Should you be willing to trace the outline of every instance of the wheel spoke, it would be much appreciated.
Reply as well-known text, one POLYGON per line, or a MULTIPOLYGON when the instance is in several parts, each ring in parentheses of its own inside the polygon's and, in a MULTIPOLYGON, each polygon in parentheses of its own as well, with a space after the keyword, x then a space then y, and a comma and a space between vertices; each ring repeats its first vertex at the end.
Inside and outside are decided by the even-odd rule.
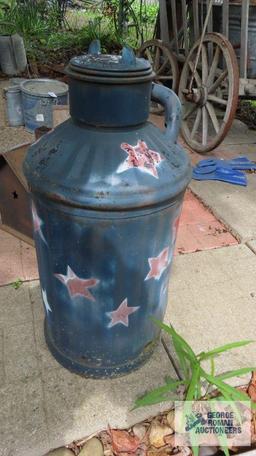
POLYGON ((196 117, 191 133, 191 139, 193 139, 199 127, 201 120, 202 115, 202 111, 200 107, 197 112, 196 117))
POLYGON ((183 117, 184 122, 186 120, 187 120, 190 115, 196 110, 198 106, 196 104, 192 104, 192 106, 191 104, 185 113, 183 117))
POLYGON ((214 127, 216 133, 218 134, 220 130, 219 122, 216 115, 213 105, 211 103, 207 102, 206 105, 207 110, 210 118, 214 127))
POLYGON ((163 63, 158 69, 156 73, 157 75, 162 73, 168 63, 168 58, 166 58, 163 63))
MULTIPOLYGON (((202 81, 200 76, 197 70, 196 69, 194 76, 198 87, 201 87, 202 85, 202 81)), ((194 63, 191 61, 188 62, 190 68, 193 74, 194 70, 194 63)))
POLYGON ((209 93, 214 93, 216 90, 224 80, 227 76, 228 74, 228 70, 224 70, 226 71, 222 72, 215 82, 213 83, 209 89, 209 93))
POLYGON ((154 79, 159 80, 171 80, 173 79, 173 75, 165 75, 167 76, 163 75, 156 75, 156 78, 154 79))
POLYGON ((147 48, 146 47, 145 52, 146 58, 148 59, 151 65, 153 64, 153 60, 152 55, 149 49, 147 48))
POLYGON ((211 86, 213 84, 214 78, 218 65, 220 53, 220 49, 219 46, 217 46, 215 52, 211 67, 210 68, 210 69, 207 81, 207 86, 211 86))
POLYGON ((156 51, 155 58, 154 66, 153 68, 155 72, 156 72, 159 67, 160 61, 160 48, 158 47, 156 47, 156 51))
POLYGON ((202 125, 202 143, 204 146, 207 145, 208 133, 208 117, 207 110, 205 106, 203 106, 202 109, 202 114, 203 118, 202 125))
POLYGON ((202 45, 202 80, 203 84, 206 84, 208 76, 208 64, 207 53, 206 46, 204 45, 202 45))
POLYGON ((222 98, 220 98, 214 95, 210 94, 208 96, 208 100, 210 100, 210 101, 221 105, 226 106, 228 105, 228 101, 222 98))

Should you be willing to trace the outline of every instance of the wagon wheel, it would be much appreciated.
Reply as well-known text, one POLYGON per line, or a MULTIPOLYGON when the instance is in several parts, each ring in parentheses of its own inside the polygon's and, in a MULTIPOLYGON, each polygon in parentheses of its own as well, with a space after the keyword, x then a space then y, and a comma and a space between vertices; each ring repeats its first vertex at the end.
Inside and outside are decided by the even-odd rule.
POLYGON ((236 112, 239 90, 239 72, 236 55, 231 44, 223 35, 215 33, 210 33, 204 36, 201 48, 197 67, 194 73, 194 64, 200 44, 200 40, 197 41, 191 50, 184 64, 180 79, 179 94, 183 109, 182 135, 189 146, 196 151, 201 153, 205 153, 213 149, 221 143, 230 128, 236 112))
MULTIPOLYGON (((169 44, 160 40, 156 39, 147 41, 142 45, 138 52, 139 56, 149 60, 155 73, 154 82, 165 85, 170 88, 177 93, 179 77, 179 71, 176 57, 173 53, 169 44)), ((159 112, 163 111, 163 108, 155 103, 154 103, 151 112, 159 112)))

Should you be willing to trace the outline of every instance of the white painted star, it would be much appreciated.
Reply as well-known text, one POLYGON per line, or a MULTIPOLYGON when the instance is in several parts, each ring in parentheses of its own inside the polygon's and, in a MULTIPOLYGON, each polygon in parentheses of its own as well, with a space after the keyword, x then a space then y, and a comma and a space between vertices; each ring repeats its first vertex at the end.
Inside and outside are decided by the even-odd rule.
POLYGON ((47 242, 43 234, 42 229, 43 222, 40 218, 37 213, 36 207, 35 206, 33 202, 32 204, 32 215, 34 230, 35 233, 38 233, 42 240, 47 244, 47 242))
POLYGON ((42 294, 43 302, 48 316, 49 311, 50 312, 52 312, 52 310, 48 301, 47 295, 45 290, 42 289, 42 294))

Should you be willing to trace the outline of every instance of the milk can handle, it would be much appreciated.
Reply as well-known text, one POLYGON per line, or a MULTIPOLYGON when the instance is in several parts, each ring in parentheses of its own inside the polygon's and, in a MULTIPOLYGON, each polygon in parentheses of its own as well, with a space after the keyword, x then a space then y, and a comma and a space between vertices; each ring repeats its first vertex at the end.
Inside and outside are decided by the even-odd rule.
POLYGON ((182 115, 181 117, 182 110, 180 101, 178 97, 173 91, 166 87, 158 84, 152 83, 152 90, 151 99, 156 102, 160 104, 164 107, 165 111, 165 124, 166 128, 164 133, 166 137, 166 139, 172 143, 176 143, 181 125, 182 115))

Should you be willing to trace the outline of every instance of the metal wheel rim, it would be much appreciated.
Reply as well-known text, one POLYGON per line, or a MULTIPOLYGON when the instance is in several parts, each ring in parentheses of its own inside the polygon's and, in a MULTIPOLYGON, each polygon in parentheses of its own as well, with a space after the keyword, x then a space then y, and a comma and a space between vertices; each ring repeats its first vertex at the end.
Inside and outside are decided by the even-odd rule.
MULTIPOLYGON (((183 119, 188 114, 184 111, 181 131, 182 135, 189 146, 196 151, 202 153, 208 152, 220 144, 225 137, 230 128, 235 115, 238 101, 239 87, 239 70, 236 56, 233 48, 230 42, 223 35, 215 33, 208 33, 203 40, 203 47, 201 53, 202 55, 206 43, 211 43, 216 45, 212 61, 208 64, 208 68, 204 69, 205 65, 201 65, 202 76, 200 77, 202 85, 201 90, 207 92, 212 92, 206 95, 206 103, 203 108, 196 107, 194 111, 199 118, 198 110, 201 109, 202 122, 206 124, 208 129, 208 120, 212 123, 216 133, 215 137, 209 141, 205 139, 205 134, 202 126, 202 141, 200 142, 193 139, 194 131, 189 129, 187 119, 183 119), (212 78, 211 70, 214 70, 213 66, 217 47, 219 48, 219 55, 224 57, 226 64, 227 77, 223 81, 228 80, 228 95, 225 114, 218 133, 216 129, 218 126, 216 118, 217 118, 207 104, 213 105, 213 99, 215 91, 209 90, 209 87, 213 87, 218 78, 215 74, 216 80, 211 82, 212 78), (208 87, 207 84, 208 82, 212 84, 208 87), (210 117, 206 122, 206 116, 210 117), (206 75, 206 69, 209 71, 206 75), (202 78, 205 79, 203 84, 202 78), (208 99, 209 94, 210 98, 208 99)), ((193 58, 196 54, 196 51, 199 46, 200 40, 198 40, 191 50, 184 64, 180 80, 179 91, 179 95, 183 108, 188 102, 186 98, 188 94, 184 95, 184 90, 187 89, 189 81, 189 73, 192 72, 191 67, 191 63, 193 69, 193 58)), ((216 71, 217 71, 220 58, 219 56, 216 71)), ((199 80, 196 84, 200 86, 199 80)), ((217 97, 219 101, 221 99, 217 97)))

